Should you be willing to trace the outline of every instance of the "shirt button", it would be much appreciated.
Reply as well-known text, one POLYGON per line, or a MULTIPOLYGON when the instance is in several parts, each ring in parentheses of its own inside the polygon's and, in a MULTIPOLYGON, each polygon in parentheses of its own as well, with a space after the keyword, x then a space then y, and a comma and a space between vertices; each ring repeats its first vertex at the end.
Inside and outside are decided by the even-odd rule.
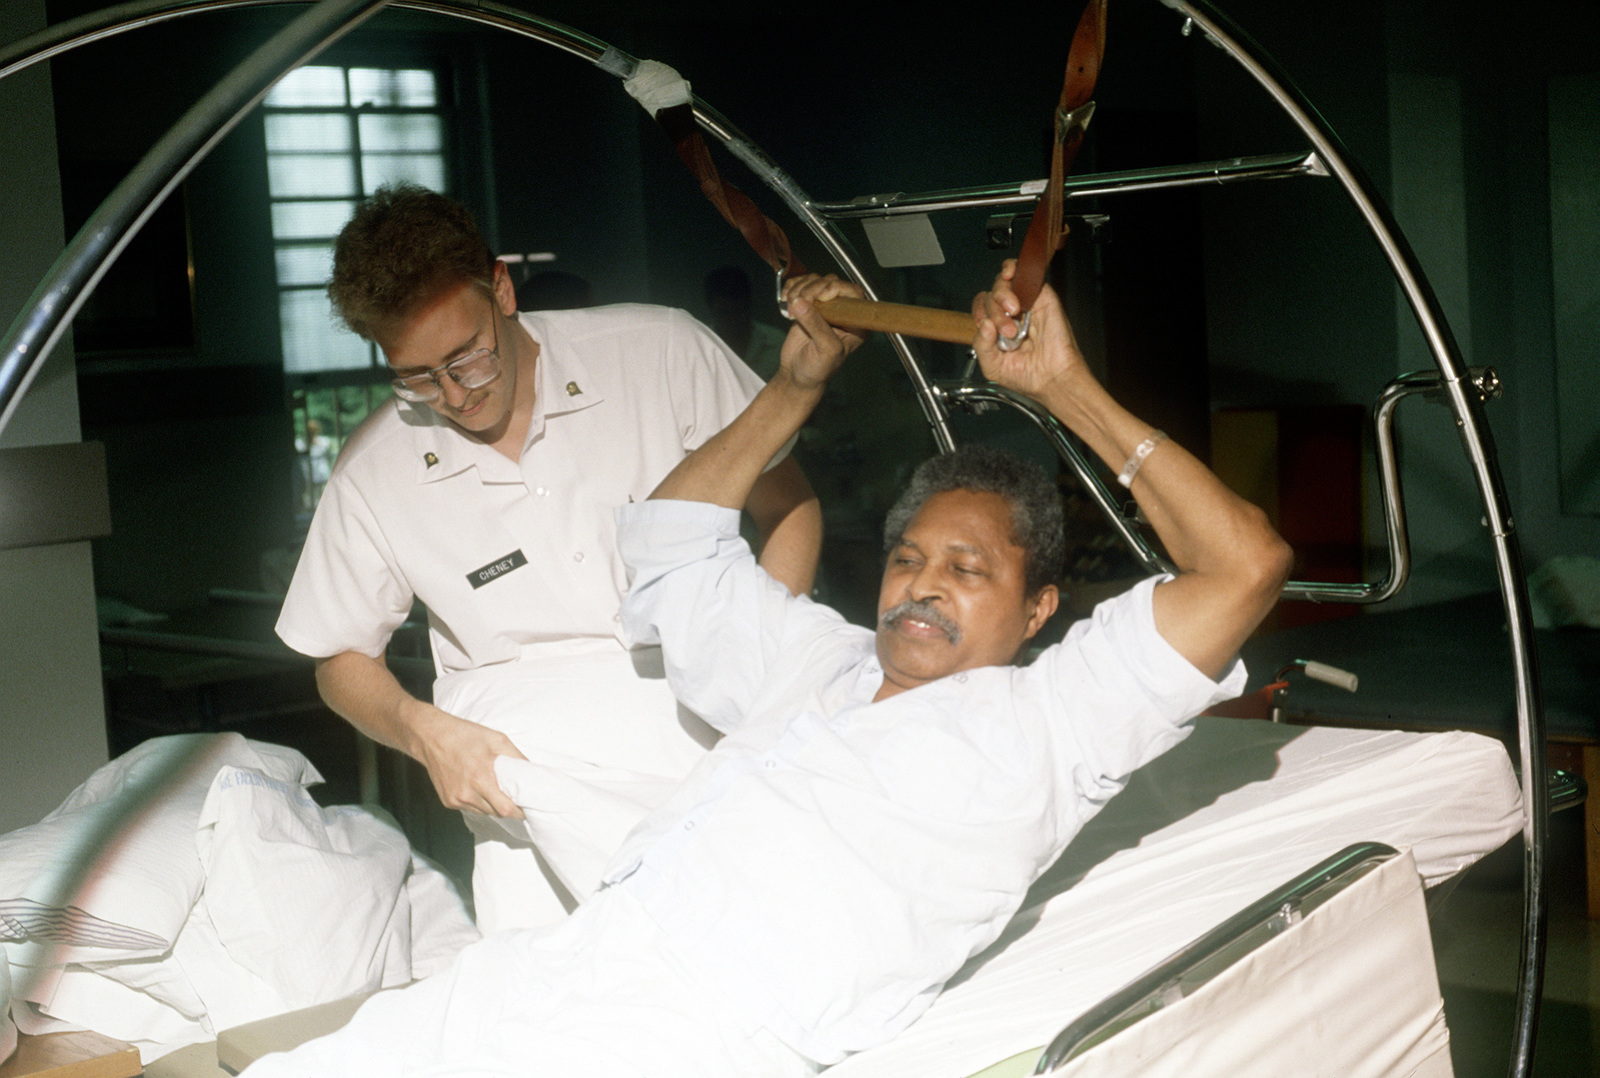
POLYGON ((615 623, 620 623, 621 617, 620 619, 620 614, 616 614, 612 616, 615 623))
POLYGON ((768 769, 775 769, 777 766, 777 762, 772 759, 766 759, 764 762, 764 767, 768 769))
POLYGON ((685 821, 684 828, 685 831, 690 831, 694 830, 695 826, 695 822, 693 820, 685 821))
POLYGON ((580 551, 575 553, 573 557, 575 562, 584 562, 584 552, 580 551))
POLYGON ((548 492, 547 488, 541 486, 536 488, 536 494, 541 497, 547 496, 548 492))
POLYGON ((959 673, 955 676, 955 680, 959 683, 965 683, 967 680, 967 674, 963 672, 964 673, 959 673))

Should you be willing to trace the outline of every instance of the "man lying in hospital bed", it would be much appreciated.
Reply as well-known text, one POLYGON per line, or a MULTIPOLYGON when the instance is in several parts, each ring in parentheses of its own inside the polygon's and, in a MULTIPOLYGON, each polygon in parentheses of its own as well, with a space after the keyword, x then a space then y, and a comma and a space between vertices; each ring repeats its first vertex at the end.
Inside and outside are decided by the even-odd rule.
POLYGON ((1147 581, 1104 605, 1025 669, 1011 663, 1055 609, 1063 524, 1053 484, 1043 472, 993 452, 970 450, 924 464, 894 512, 875 635, 785 590, 759 570, 738 535, 737 509, 766 462, 803 423, 856 338, 836 334, 810 304, 850 290, 837 280, 805 279, 786 289, 805 336, 786 345, 781 372, 734 423, 679 465, 646 502, 618 510, 619 538, 633 578, 622 616, 635 638, 661 642, 673 691, 726 736, 667 803, 636 829, 609 865, 602 890, 557 928, 502 933, 466 950, 447 973, 368 1002, 344 1031, 256 1063, 248 1075, 547 1074, 802 1075, 888 1040, 914 1022, 963 963, 996 939, 1032 884, 1137 768, 1182 740, 1194 713, 1241 690, 1244 674, 1233 653, 1277 598, 1290 555, 1258 510, 1236 497, 1192 457, 1114 403, 1088 372, 1055 296, 1047 290, 1034 309, 1031 335, 1016 351, 1000 351, 997 337, 1017 334, 1008 269, 975 304, 978 354, 988 377, 1038 399, 1120 472, 1181 571, 1177 578, 1147 581))

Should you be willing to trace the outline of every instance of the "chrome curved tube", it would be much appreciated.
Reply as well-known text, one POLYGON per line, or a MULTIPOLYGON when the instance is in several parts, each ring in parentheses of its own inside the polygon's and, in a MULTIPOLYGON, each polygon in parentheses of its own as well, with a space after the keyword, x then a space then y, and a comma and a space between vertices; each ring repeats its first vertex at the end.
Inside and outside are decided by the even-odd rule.
POLYGON ((1525 1078, 1531 1070, 1543 976, 1548 897, 1545 888, 1549 791, 1546 776, 1543 711, 1539 692, 1530 603, 1524 577, 1520 549, 1490 433, 1470 384, 1463 377, 1464 365, 1436 295, 1426 281, 1417 258, 1370 180, 1349 158, 1339 138, 1263 51, 1207 0, 1159 0, 1200 28, 1207 38, 1239 63, 1268 93, 1311 142, 1319 159, 1346 191, 1381 248, 1423 332, 1439 372, 1441 390, 1453 412, 1474 473, 1495 552, 1500 588, 1508 623, 1516 691, 1520 776, 1525 812, 1525 917, 1509 1076, 1525 1078))
MULTIPOLYGON (((133 0, 55 24, 0 48, 0 78, 80 46, 144 27, 196 14, 241 8, 308 4, 312 0, 133 0)), ((392 0, 387 6, 442 14, 509 31, 546 43, 595 63, 608 48, 605 43, 566 26, 486 0, 454 0, 445 3, 434 0, 392 0)))
POLYGON ((63 250, 0 343, 0 432, 6 427, 28 385, 95 284, 163 200, 284 74, 311 57, 381 7, 386 0, 322 0, 271 37, 203 96, 155 145, 112 192, 63 250))

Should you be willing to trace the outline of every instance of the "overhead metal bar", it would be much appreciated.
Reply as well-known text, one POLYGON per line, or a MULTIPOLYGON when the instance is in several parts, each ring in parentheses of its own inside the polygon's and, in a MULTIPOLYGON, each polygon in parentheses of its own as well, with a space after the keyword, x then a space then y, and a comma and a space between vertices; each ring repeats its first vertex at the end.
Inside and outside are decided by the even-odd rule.
POLYGON ((177 185, 284 74, 311 57, 381 7, 386 0, 322 0, 271 37, 212 88, 156 144, 111 193, 64 249, 0 342, 0 431, 4 430, 27 387, 85 299, 121 251, 177 185))
MULTIPOLYGON (((1218 185, 1235 182, 1307 176, 1325 177, 1329 174, 1315 153, 1297 153, 1236 158, 1220 161, 1092 174, 1066 178, 1062 186, 1067 199, 1172 188, 1218 185)), ((953 189, 916 194, 900 193, 858 197, 848 202, 814 203, 812 209, 833 221, 1014 205, 1030 205, 1036 202, 1048 181, 1041 179, 1015 183, 953 189)))
POLYGON ((1512 651, 1524 811, 1524 926, 1509 1076, 1523 1078, 1530 1075, 1543 977, 1548 897, 1545 888, 1549 790, 1546 775, 1544 720, 1538 685, 1531 612, 1519 544, 1482 403, 1470 380, 1436 294, 1427 282, 1417 258, 1370 179, 1356 166, 1331 128, 1260 47, 1207 0, 1159 0, 1186 19, 1185 28, 1198 27, 1209 41, 1237 61, 1267 92, 1309 140, 1319 158, 1346 191, 1381 248, 1420 326, 1439 371, 1441 390, 1455 416, 1465 452, 1473 469, 1493 547, 1512 651))

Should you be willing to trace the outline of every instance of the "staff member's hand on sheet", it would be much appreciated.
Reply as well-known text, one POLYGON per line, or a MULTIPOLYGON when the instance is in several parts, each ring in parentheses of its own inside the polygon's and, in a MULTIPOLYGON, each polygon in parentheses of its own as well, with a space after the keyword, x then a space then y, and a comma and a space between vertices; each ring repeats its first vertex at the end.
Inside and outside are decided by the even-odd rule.
POLYGON ((998 348, 999 337, 1016 338, 1022 305, 1010 287, 1016 264, 1008 259, 990 290, 975 297, 972 310, 978 327, 974 348, 986 377, 1039 402, 1089 445, 1129 488, 1180 573, 1155 589, 1153 606, 1157 629, 1168 642, 1197 668, 1213 678, 1229 664, 1248 635, 1277 600, 1293 554, 1260 509, 1237 496, 1187 451, 1116 403, 1095 378, 1083 358, 1055 292, 1046 285, 1032 309, 1029 333, 1023 343, 1012 352, 998 348))
POLYGON ((494 761, 497 756, 525 758, 504 733, 450 714, 407 693, 382 662, 359 652, 347 652, 319 661, 316 668, 319 690, 330 707, 374 740, 403 752, 424 763, 444 807, 509 818, 522 818, 522 812, 501 789, 495 776, 494 761))

